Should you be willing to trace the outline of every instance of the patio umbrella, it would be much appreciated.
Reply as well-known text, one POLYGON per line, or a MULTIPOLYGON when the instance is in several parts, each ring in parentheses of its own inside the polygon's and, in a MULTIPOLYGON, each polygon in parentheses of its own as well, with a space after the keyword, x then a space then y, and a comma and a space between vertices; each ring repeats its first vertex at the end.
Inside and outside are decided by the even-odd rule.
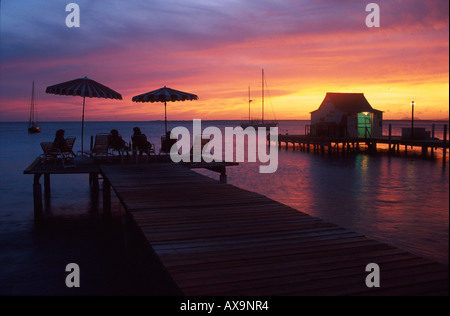
POLYGON ((197 95, 172 89, 165 86, 164 87, 156 90, 139 95, 133 97, 131 101, 138 102, 164 102, 165 112, 165 132, 167 136, 167 118, 166 103, 169 102, 181 101, 190 100, 199 100, 197 95))
POLYGON ((58 95, 75 96, 79 96, 83 97, 82 123, 81 138, 81 150, 83 153, 84 122, 85 97, 96 98, 117 99, 122 100, 122 96, 118 93, 111 89, 91 79, 85 77, 50 86, 46 88, 46 93, 58 95))

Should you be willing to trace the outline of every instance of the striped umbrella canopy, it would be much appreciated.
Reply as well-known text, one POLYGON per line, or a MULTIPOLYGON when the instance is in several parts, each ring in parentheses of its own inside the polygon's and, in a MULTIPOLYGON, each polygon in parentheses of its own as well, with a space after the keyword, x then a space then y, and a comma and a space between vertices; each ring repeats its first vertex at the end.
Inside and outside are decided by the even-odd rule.
POLYGON ((85 77, 50 86, 46 88, 46 93, 58 95, 73 96, 79 96, 83 97, 82 123, 81 138, 81 151, 83 152, 84 123, 85 101, 85 97, 94 98, 98 98, 113 99, 122 100, 121 94, 91 79, 85 77))
POLYGON ((132 97, 132 101, 137 102, 164 102, 165 110, 165 131, 167 135, 167 118, 166 103, 169 102, 181 101, 190 100, 198 100, 198 96, 194 94, 189 93, 173 89, 163 86, 165 87, 136 96, 132 97))

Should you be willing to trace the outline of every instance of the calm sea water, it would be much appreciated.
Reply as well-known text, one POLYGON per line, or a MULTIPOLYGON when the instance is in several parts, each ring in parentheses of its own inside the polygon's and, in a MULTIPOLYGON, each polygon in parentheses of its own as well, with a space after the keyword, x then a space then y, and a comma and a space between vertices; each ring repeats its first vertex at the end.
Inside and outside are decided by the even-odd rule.
MULTIPOLYGON (((278 169, 274 174, 262 174, 258 172, 259 164, 246 162, 227 169, 229 183, 267 196, 302 211, 422 256, 448 264, 449 228, 449 179, 448 162, 442 162, 442 150, 438 150, 436 159, 422 159, 419 154, 398 157, 381 154, 374 156, 359 154, 336 157, 322 156, 304 152, 280 149, 278 158, 279 162, 278 169)), ((26 258, 36 251, 32 242, 35 225, 33 220, 32 175, 23 175, 23 170, 41 153, 40 142, 53 140, 56 129, 66 129, 66 136, 77 136, 75 150, 81 150, 81 124, 77 122, 41 122, 42 133, 31 135, 27 133, 27 123, 0 123, 0 225, 0 268, 4 277, 12 267, 8 264, 15 255, 26 258), (19 250, 9 245, 20 242, 14 238, 29 233, 31 242, 19 250)), ((78 217, 95 212, 99 205, 93 204, 86 174, 65 176, 52 176, 52 191, 51 204, 46 205, 47 214, 57 217, 78 217)), ((165 122, 152 122, 86 122, 84 148, 89 148, 91 135, 108 132, 113 128, 117 129, 126 140, 130 140, 133 126, 138 126, 158 148, 165 122)), ((280 121, 280 133, 304 134, 306 121, 280 121)), ((216 126, 222 129, 240 125, 235 121, 203 121, 201 127, 216 126)), ((384 133, 388 134, 388 123, 392 124, 393 135, 401 135, 401 127, 408 127, 410 122, 393 121, 384 123, 384 133)), ((435 123, 436 137, 442 139, 444 122, 426 122, 414 124, 429 129, 435 123)), ((169 122, 169 128, 184 126, 192 130, 192 121, 169 122)), ((217 174, 206 171, 198 171, 214 178, 218 178, 217 174)))

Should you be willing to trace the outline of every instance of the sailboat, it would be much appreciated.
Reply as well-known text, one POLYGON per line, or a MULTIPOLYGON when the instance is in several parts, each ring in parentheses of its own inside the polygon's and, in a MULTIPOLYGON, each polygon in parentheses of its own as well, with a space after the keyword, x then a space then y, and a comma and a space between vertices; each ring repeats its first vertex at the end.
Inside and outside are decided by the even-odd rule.
POLYGON ((274 127, 275 127, 279 124, 275 121, 265 121, 264 118, 264 84, 265 86, 264 68, 262 71, 262 115, 261 120, 257 119, 252 119, 250 115, 250 105, 252 101, 250 98, 250 86, 249 89, 249 116, 248 121, 243 122, 241 123, 241 127, 245 129, 245 128, 250 126, 255 128, 262 127, 267 128, 274 127))
POLYGON ((28 129, 28 133, 34 134, 32 133, 40 133, 41 131, 39 126, 38 125, 37 121, 35 121, 35 113, 34 92, 34 82, 33 80, 32 89, 31 104, 30 109, 30 113, 28 129))

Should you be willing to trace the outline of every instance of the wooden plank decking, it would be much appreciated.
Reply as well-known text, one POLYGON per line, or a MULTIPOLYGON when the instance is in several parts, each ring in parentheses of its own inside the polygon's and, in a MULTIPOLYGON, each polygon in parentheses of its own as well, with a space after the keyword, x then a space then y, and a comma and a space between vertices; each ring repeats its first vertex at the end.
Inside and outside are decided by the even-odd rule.
POLYGON ((448 295, 448 266, 433 262, 303 213, 261 195, 219 182, 172 163, 154 163, 142 165, 122 166, 102 166, 102 177, 110 184, 126 210, 130 215, 178 286, 185 295, 340 295, 448 295), (369 288, 364 284, 368 273, 365 269, 368 263, 377 263, 380 268, 381 287, 369 288))

